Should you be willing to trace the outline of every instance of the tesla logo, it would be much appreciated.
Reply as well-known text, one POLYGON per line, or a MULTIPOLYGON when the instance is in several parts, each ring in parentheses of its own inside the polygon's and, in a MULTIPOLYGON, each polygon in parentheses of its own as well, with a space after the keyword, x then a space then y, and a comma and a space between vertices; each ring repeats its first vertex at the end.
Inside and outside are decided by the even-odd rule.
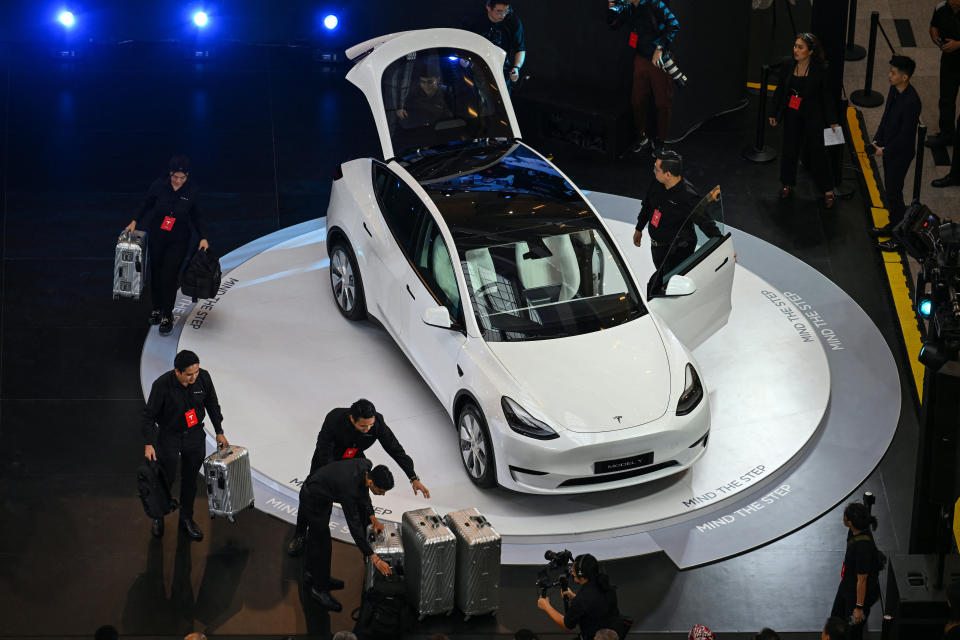
POLYGON ((613 417, 618 423, 622 423, 622 417, 624 416, 615 416, 613 417))

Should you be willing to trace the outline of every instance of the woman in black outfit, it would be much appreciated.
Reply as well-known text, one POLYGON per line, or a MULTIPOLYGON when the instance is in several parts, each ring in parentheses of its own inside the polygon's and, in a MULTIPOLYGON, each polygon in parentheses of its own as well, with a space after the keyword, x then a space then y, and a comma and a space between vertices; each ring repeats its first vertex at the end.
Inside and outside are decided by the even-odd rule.
POLYGON ((772 127, 783 121, 783 141, 781 155, 781 198, 791 197, 796 181, 797 165, 800 155, 803 151, 805 163, 812 172, 816 183, 824 194, 824 207, 830 209, 835 203, 832 180, 824 145, 823 132, 827 125, 834 129, 839 129, 835 100, 829 93, 827 82, 826 63, 822 47, 816 36, 810 33, 802 33, 797 35, 794 45, 792 59, 785 59, 780 68, 780 77, 774 97, 774 115, 768 119, 772 127))
POLYGON ((615 589, 610 583, 608 575, 601 573, 597 559, 589 553, 575 557, 571 570, 574 582, 580 585, 579 594, 568 590, 562 593, 569 601, 569 607, 565 615, 553 608, 548 598, 543 597, 538 600, 538 607, 546 612, 559 627, 566 631, 580 625, 580 639, 592 640, 599 629, 612 629, 622 638, 625 632, 618 607, 615 589))
POLYGON ((159 324, 159 333, 166 335, 172 330, 172 314, 179 284, 179 273, 188 252, 191 232, 196 232, 200 237, 199 249, 206 249, 210 246, 206 239, 200 210, 196 200, 198 188, 194 183, 188 182, 189 170, 189 158, 185 156, 175 156, 169 160, 168 175, 157 179, 152 183, 135 219, 125 228, 132 232, 136 228, 138 219, 147 233, 151 290, 152 309, 149 319, 151 325, 159 324))

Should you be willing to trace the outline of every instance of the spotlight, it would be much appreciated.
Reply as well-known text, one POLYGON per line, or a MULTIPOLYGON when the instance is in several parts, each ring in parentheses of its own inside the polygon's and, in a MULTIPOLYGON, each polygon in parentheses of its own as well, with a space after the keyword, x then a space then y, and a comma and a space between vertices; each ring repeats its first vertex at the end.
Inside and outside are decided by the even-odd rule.
POLYGON ((933 308, 933 301, 927 298, 920 299, 918 306, 918 310, 921 316, 925 317, 925 318, 930 316, 932 312, 933 308))
POLYGON ((325 28, 332 31, 332 30, 336 29, 339 23, 339 20, 337 16, 333 14, 329 14, 323 18, 323 24, 325 28))
POLYGON ((65 10, 60 12, 57 19, 64 27, 69 28, 74 27, 76 20, 74 14, 69 11, 65 10))
POLYGON ((202 28, 207 26, 209 21, 208 14, 202 11, 199 11, 193 14, 193 21, 196 26, 202 28))

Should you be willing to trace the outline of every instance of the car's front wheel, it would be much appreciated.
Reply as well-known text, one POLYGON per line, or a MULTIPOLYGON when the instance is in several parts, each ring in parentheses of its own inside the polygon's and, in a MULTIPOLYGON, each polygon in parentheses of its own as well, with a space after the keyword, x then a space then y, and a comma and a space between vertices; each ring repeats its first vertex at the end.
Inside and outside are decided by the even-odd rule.
POLYGON ((496 476, 495 459, 492 443, 483 414, 477 406, 472 403, 467 403, 460 411, 457 421, 461 459, 467 473, 474 484, 482 488, 490 488, 496 485, 496 476))
POLYGON ((342 315, 350 320, 359 320, 364 317, 365 309, 362 282, 353 252, 344 240, 336 240, 330 252, 330 278, 332 290, 337 306, 342 315))

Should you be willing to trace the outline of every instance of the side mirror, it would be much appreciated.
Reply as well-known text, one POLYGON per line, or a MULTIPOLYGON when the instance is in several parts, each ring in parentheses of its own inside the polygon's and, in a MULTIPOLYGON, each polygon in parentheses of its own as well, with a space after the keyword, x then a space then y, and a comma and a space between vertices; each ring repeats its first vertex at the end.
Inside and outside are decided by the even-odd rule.
POLYGON ((693 280, 686 276, 680 275, 675 275, 670 278, 667 284, 665 292, 665 296, 677 296, 690 295, 696 291, 696 286, 693 280))
POLYGON ((446 329, 450 329, 452 325, 449 312, 445 306, 436 306, 425 309, 423 315, 422 319, 425 324, 436 327, 446 329))

